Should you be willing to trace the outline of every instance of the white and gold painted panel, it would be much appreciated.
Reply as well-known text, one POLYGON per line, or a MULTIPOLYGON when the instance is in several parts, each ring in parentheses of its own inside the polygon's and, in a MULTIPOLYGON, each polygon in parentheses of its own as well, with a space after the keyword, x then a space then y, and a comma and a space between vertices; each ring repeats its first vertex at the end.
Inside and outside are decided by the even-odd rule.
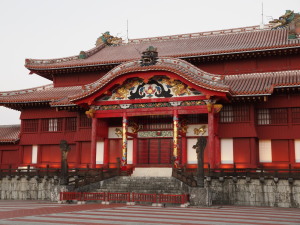
POLYGON ((206 124, 190 124, 192 125, 188 125, 188 127, 186 135, 187 137, 196 136, 208 136, 208 125, 206 124))

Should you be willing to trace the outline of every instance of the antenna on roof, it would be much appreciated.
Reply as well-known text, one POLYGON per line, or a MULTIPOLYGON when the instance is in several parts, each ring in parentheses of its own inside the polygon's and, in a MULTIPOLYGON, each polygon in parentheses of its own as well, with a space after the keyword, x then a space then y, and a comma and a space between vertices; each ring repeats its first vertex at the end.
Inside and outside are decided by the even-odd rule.
POLYGON ((263 4, 263 0, 262 2, 262 7, 261 16, 261 20, 260 29, 263 29, 264 27, 264 17, 263 4))
POLYGON ((129 40, 128 29, 128 18, 127 21, 127 33, 126 42, 127 44, 129 40))

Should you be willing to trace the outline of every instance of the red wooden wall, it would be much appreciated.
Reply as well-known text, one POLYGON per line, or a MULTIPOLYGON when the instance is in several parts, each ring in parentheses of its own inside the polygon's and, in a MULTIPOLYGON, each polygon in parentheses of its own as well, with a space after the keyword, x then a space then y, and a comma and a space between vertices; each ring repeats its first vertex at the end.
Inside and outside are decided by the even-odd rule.
POLYGON ((1 145, 0 146, 0 168, 8 168, 10 164, 11 165, 14 167, 18 166, 19 162, 19 147, 18 145, 10 144, 3 144, 1 145))
POLYGON ((207 62, 195 65, 205 71, 212 73, 224 75, 239 74, 247 73, 266 72, 274 71, 291 70, 300 70, 300 55, 291 55, 289 56, 279 56, 263 57, 251 59, 237 59, 225 61, 215 62, 207 62))
POLYGON ((54 76, 53 82, 55 87, 73 86, 77 86, 91 83, 97 80, 109 71, 102 71, 100 72, 89 72, 83 73, 63 74, 59 74, 54 76))

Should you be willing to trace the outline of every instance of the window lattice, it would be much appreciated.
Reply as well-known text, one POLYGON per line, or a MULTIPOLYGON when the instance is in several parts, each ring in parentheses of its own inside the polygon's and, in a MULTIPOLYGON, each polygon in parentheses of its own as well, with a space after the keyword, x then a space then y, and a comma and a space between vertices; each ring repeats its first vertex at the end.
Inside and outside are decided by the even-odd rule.
POLYGON ((47 119, 42 119, 42 125, 41 130, 44 131, 55 132, 62 131, 62 123, 63 119, 61 118, 51 118, 47 119))
POLYGON ((73 118, 66 118, 66 123, 65 130, 68 131, 76 131, 77 127, 77 118, 75 117, 71 117, 73 118))
POLYGON ((80 114, 80 127, 85 128, 91 127, 92 125, 92 119, 88 118, 85 114, 80 114))
POLYGON ((258 109, 257 112, 257 121, 259 125, 278 124, 286 124, 288 121, 288 117, 287 108, 271 108, 267 109, 258 109))
POLYGON ((39 120, 37 119, 26 119, 28 120, 23 120, 23 132, 37 132, 38 130, 39 120))
POLYGON ((300 108, 292 108, 292 123, 300 123, 300 108))
POLYGON ((249 106, 247 105, 225 105, 221 111, 220 114, 220 122, 223 123, 242 122, 248 122, 250 119, 250 113, 249 106))

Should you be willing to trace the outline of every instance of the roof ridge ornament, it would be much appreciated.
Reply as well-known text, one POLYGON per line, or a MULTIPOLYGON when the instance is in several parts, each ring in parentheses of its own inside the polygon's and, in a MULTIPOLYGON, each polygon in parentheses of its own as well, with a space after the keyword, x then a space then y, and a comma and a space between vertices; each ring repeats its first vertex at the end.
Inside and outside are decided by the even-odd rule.
POLYGON ((286 10, 285 14, 279 17, 279 19, 275 19, 271 21, 268 22, 273 25, 273 26, 272 30, 281 29, 287 28, 289 31, 288 35, 288 39, 295 39, 300 38, 300 13, 294 13, 294 11, 290 10, 286 10))
POLYGON ((155 65, 157 63, 158 55, 157 48, 153 47, 154 46, 150 46, 145 50, 147 51, 142 52, 141 60, 140 61, 140 65, 142 66, 146 66, 155 65))
POLYGON ((96 48, 97 47, 103 44, 110 46, 114 46, 119 45, 122 43, 122 38, 117 37, 110 35, 110 32, 108 31, 104 33, 103 32, 102 36, 100 36, 97 40, 95 46, 96 44, 96 48))

